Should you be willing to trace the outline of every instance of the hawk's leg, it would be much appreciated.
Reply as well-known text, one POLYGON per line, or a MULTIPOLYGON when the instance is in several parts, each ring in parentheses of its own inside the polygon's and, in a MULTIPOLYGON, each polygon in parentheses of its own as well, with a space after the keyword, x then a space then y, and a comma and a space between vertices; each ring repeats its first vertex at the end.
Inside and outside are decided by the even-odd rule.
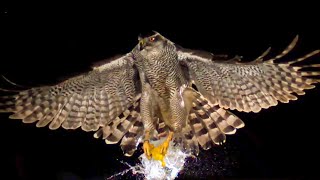
POLYGON ((153 148, 154 150, 154 145, 150 144, 150 131, 145 131, 145 136, 143 146, 144 153, 149 160, 150 160, 152 156, 151 152, 153 148))
MULTIPOLYGON (((152 98, 153 94, 150 85, 147 83, 145 83, 142 90, 142 94, 140 102, 140 107, 141 111, 140 113, 143 123, 145 132, 144 133, 144 141, 143 146, 144 154, 146 155, 147 159, 151 159, 152 157, 152 152, 151 152, 154 147, 151 143, 150 145, 150 141, 151 131, 152 133, 155 128, 154 127, 154 114, 153 116, 154 110, 153 108, 154 106, 152 102, 152 98)), ((144 82, 144 76, 142 76, 142 80, 140 81, 144 82)))

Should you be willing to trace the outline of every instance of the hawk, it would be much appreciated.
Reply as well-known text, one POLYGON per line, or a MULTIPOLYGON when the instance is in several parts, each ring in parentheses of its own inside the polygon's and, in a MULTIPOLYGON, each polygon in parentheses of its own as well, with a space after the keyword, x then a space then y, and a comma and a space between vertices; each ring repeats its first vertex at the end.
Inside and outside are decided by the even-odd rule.
POLYGON ((91 71, 64 81, 52 86, 44 86, 23 90, 17 93, 1 97, 0 106, 1 112, 12 112, 11 119, 21 119, 25 123, 36 123, 37 128, 47 126, 53 130, 60 128, 69 129, 75 129, 80 128, 85 131, 95 131, 94 138, 102 137, 107 144, 115 144, 121 141, 120 145, 125 155, 130 156, 134 153, 140 143, 143 143, 143 149, 146 157, 157 159, 163 162, 163 158, 166 154, 170 142, 176 140, 180 142, 184 150, 198 155, 200 146, 205 150, 225 142, 227 135, 234 134, 237 129, 244 127, 244 122, 228 110, 234 110, 246 112, 257 112, 278 104, 278 102, 287 103, 291 100, 297 100, 297 95, 305 94, 304 90, 314 88, 314 84, 320 82, 319 64, 303 65, 296 64, 319 53, 319 49, 302 57, 286 62, 276 62, 291 51, 298 41, 298 35, 283 52, 271 59, 265 58, 270 48, 255 60, 242 62, 239 56, 229 59, 225 56, 197 50, 185 49, 171 41, 157 32, 153 32, 150 36, 139 36, 137 45, 128 53, 119 57, 108 60, 97 66, 93 66, 91 71), (160 139, 164 141, 156 147, 151 142, 160 139))

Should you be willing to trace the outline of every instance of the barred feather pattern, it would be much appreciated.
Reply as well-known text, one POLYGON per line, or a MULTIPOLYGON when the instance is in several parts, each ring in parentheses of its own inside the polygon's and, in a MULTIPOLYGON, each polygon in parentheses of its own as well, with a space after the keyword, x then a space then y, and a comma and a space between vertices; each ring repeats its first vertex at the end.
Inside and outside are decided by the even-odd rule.
POLYGON ((136 150, 140 142, 143 135, 143 125, 142 121, 141 116, 138 116, 137 119, 134 124, 130 127, 128 131, 124 136, 122 140, 120 145, 123 152, 125 156, 132 156, 133 154, 136 150))
POLYGON ((234 134, 237 129, 244 127, 244 122, 235 115, 228 111, 222 108, 217 105, 213 105, 212 103, 202 96, 200 96, 194 104, 189 115, 189 126, 185 127, 183 131, 186 143, 186 148, 196 154, 199 152, 198 144, 205 150, 209 149, 215 145, 218 145, 226 141, 226 135, 234 134))
MULTIPOLYGON (((150 76, 148 80, 154 84, 153 88, 160 92, 164 98, 170 97, 165 88, 177 89, 182 85, 195 83, 200 95, 192 104, 187 124, 180 133, 175 133, 183 142, 183 147, 198 156, 199 150, 199 145, 204 149, 208 149, 215 145, 225 142, 227 135, 236 133, 236 129, 244 127, 244 123, 236 116, 226 109, 248 112, 257 112, 278 104, 278 101, 284 103, 297 99, 297 95, 303 95, 305 90, 315 88, 314 84, 320 82, 319 75, 320 64, 299 65, 299 63, 319 53, 319 49, 302 57, 286 62, 277 62, 290 52, 299 40, 297 36, 289 46, 278 55, 273 58, 265 60, 270 48, 252 62, 240 62, 241 58, 237 56, 226 61, 224 56, 215 56, 208 52, 189 50, 172 46, 165 54, 171 54, 173 58, 169 62, 177 57, 180 65, 168 66, 168 62, 161 61, 162 70, 153 65, 149 69, 150 76), (162 86, 168 78, 160 78, 155 76, 166 77, 173 74, 177 75, 178 78, 169 79, 169 86, 162 86), (183 68, 183 72, 175 72, 183 68)), ((139 65, 138 55, 135 60, 130 52, 123 56, 96 67, 86 74, 74 77, 53 86, 43 86, 21 91, 17 94, 0 97, 0 112, 12 112, 11 119, 21 119, 25 123, 36 123, 37 127, 49 126, 52 130, 62 127, 66 129, 75 129, 80 127, 85 131, 96 131, 94 138, 102 137, 107 144, 115 144, 121 141, 121 148, 126 156, 131 156, 137 148, 144 131, 143 120, 140 114, 141 87, 142 77, 139 79, 138 67, 141 72, 146 71, 145 67, 139 65)), ((157 139, 168 135, 168 126, 160 118, 157 125, 157 139)), ((173 107, 174 115, 179 114, 181 107, 173 107)), ((182 125, 182 121, 176 124, 182 125)))
POLYGON ((107 144, 117 144, 121 139, 121 145, 120 143, 121 148, 126 156, 132 156, 140 142, 140 139, 143 134, 143 125, 140 114, 140 98, 136 102, 121 114, 113 121, 112 121, 107 125, 99 129, 94 135, 95 138, 100 138, 104 139, 107 144))
POLYGON ((103 139, 105 139, 106 143, 109 144, 114 144, 119 142, 124 135, 135 122, 140 115, 139 112, 140 111, 139 106, 139 102, 135 102, 135 103, 121 114, 114 120, 105 126, 100 128, 95 134, 94 137, 99 138, 102 134, 103 139))
POLYGON ((126 55, 96 68, 86 74, 74 77, 53 86, 48 86, 38 87, 22 91, 17 94, 0 97, 0 112, 13 112, 10 119, 21 119, 25 123, 33 123, 37 121, 36 126, 43 127, 49 125, 49 129, 56 129, 62 126, 64 129, 75 129, 80 127, 85 131, 95 131, 108 124, 133 104, 140 92, 139 85, 135 83, 139 82, 137 72, 133 65, 133 60, 130 54, 126 55))
MULTIPOLYGON (((182 139, 183 149, 187 152, 193 154, 197 156, 199 153, 199 143, 197 139, 197 136, 195 135, 195 131, 193 126, 194 124, 191 124, 190 117, 189 115, 189 124, 182 129, 182 139)), ((196 121, 192 121, 192 123, 193 123, 196 121)))
POLYGON ((178 53, 178 57, 182 66, 188 69, 186 76, 196 85, 200 92, 214 104, 218 104, 221 108, 249 112, 258 112, 269 107, 277 105, 279 101, 283 103, 287 103, 291 100, 297 100, 297 95, 305 95, 304 90, 314 88, 314 84, 320 82, 319 75, 319 64, 301 65, 295 64, 305 60, 319 53, 319 50, 314 51, 300 58, 290 61, 277 63, 276 61, 288 54, 296 44, 298 40, 298 35, 287 48, 282 53, 271 59, 263 60, 270 50, 270 48, 255 60, 250 62, 226 61, 221 61, 194 53, 194 52, 181 49, 178 53), (312 68, 310 71, 304 68, 312 68))

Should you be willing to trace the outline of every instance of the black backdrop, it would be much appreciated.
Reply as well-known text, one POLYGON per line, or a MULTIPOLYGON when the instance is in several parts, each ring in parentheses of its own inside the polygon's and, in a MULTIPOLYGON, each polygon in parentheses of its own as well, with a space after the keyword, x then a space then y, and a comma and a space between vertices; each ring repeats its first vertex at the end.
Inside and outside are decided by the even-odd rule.
MULTIPOLYGON (((92 6, 86 5, 79 7, 75 5, 67 6, 63 4, 57 5, 4 5, 1 10, 1 49, 0 72, 14 82, 28 86, 55 83, 62 79, 87 71, 93 62, 130 51, 137 42, 137 35, 154 29, 183 47, 206 50, 218 54, 242 55, 246 60, 254 59, 268 47, 273 46, 273 55, 283 50, 296 34, 300 34, 300 40, 296 48, 287 59, 307 53, 320 48, 319 19, 315 4, 270 4, 266 1, 254 6, 234 4, 223 5, 193 4, 183 7, 160 4, 140 6, 115 7, 110 5, 92 6)), ((264 110, 260 113, 235 113, 246 122, 246 127, 238 131, 235 135, 227 137, 227 142, 224 146, 201 152, 198 160, 190 160, 180 176, 181 179, 190 178, 231 177, 254 178, 271 177, 281 178, 317 176, 316 166, 318 157, 317 140, 318 102, 320 98, 319 87, 309 91, 297 101, 264 110)), ((80 130, 68 131, 61 129, 52 132, 46 128, 37 129, 34 124, 23 124, 18 120, 8 120, 8 114, 0 114, 0 132, 1 152, 0 161, 2 165, 1 173, 5 177, 24 179, 102 179, 127 168, 118 161, 123 160, 132 164, 136 162, 141 150, 137 151, 133 158, 123 157, 120 147, 116 145, 107 145, 101 140, 97 140, 92 137, 93 133, 87 133, 80 130)), ((1 87, 10 87, 5 81, 1 80, 1 87)), ((319 55, 309 61, 319 63, 319 55)), ((138 178, 126 175, 121 178, 138 178)))

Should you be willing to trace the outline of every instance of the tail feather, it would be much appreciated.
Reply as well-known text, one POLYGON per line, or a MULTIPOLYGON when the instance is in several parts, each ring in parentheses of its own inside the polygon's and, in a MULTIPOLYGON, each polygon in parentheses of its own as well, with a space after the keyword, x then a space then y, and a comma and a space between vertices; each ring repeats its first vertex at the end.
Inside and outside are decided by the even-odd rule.
POLYGON ((182 129, 183 135, 183 148, 187 151, 185 152, 190 152, 192 154, 198 155, 199 153, 199 149, 198 142, 193 129, 192 126, 185 126, 183 130, 182 129))
POLYGON ((202 148, 206 150, 211 148, 214 144, 218 145, 226 141, 226 135, 233 134, 235 133, 237 129, 244 127, 244 122, 235 115, 228 111, 218 106, 211 103, 202 96, 201 96, 193 103, 193 107, 190 111, 188 124, 183 130, 186 146, 185 148, 194 152, 198 152, 198 142, 202 148))
MULTIPOLYGON (((208 120, 214 121, 214 123, 212 122, 208 122, 211 126, 215 123, 215 125, 217 125, 220 131, 221 131, 225 134, 234 134, 236 130, 233 126, 229 125, 225 120, 227 115, 223 114, 227 112, 221 108, 217 106, 212 106, 207 100, 202 97, 201 96, 199 100, 198 98, 199 105, 203 106, 201 108, 202 110, 210 115, 210 119, 208 120)), ((210 129, 210 126, 207 127, 210 129)))
MULTIPOLYGON (((191 112, 189 116, 190 124, 190 125, 193 130, 197 140, 201 147, 206 150, 206 149, 210 149, 212 146, 212 144, 210 140, 210 136, 207 129, 205 124, 203 121, 204 117, 203 116, 201 117, 197 111, 193 110, 191 110, 191 112)), ((209 118, 209 116, 206 117, 209 118)))
POLYGON ((139 116, 135 122, 130 128, 127 133, 123 137, 120 145, 123 152, 125 156, 132 156, 135 151, 136 150, 139 143, 140 143, 140 139, 142 135, 143 131, 143 123, 142 123, 140 115, 139 116))

